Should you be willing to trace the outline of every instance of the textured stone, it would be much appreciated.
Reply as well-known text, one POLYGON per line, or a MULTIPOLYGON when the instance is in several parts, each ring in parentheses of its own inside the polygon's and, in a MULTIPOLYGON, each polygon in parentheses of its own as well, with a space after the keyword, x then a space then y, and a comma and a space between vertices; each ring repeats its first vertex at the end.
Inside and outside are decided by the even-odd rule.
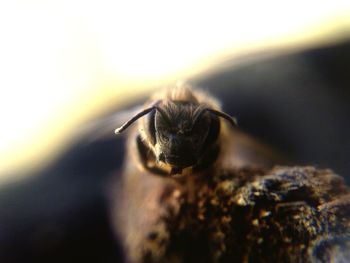
POLYGON ((145 189, 143 198, 152 209, 148 211, 146 206, 142 206, 139 200, 128 198, 120 201, 123 205, 123 219, 128 218, 128 229, 122 223, 126 221, 116 218, 116 227, 123 230, 117 230, 121 240, 127 248, 130 262, 348 262, 350 246, 350 191, 344 184, 342 178, 329 170, 318 170, 313 167, 276 167, 269 171, 250 169, 211 171, 176 180, 170 179, 151 179, 157 181, 156 189, 145 189), (140 221, 148 222, 143 226, 140 221), (134 238, 126 240, 126 236, 134 238), (132 225, 136 221, 140 223, 132 225))

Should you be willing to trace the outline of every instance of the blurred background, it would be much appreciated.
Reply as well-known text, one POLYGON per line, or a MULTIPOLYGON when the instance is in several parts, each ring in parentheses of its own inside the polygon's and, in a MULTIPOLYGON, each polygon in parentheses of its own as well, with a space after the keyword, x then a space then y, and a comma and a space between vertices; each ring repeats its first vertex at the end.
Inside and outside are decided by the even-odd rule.
POLYGON ((108 136, 96 136, 113 114, 130 108, 144 101, 151 91, 183 80, 210 92, 221 100, 226 111, 237 117, 243 131, 281 150, 296 164, 309 164, 332 169, 349 180, 350 172, 350 1, 295 1, 291 2, 271 1, 175 1, 69 1, 17 0, 0 3, 0 86, 1 90, 0 103, 0 262, 88 262, 92 261, 117 262, 122 256, 108 224, 108 203, 104 193, 110 179, 120 168, 123 157, 123 138, 113 136, 113 128, 108 136))

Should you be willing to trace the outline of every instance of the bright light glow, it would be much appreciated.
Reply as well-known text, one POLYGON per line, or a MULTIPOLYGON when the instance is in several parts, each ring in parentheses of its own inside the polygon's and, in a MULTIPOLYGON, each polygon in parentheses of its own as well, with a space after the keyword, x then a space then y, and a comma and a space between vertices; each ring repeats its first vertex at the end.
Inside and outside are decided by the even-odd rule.
MULTIPOLYGON (((0 144, 0 161, 21 159, 25 155, 32 155, 36 152, 49 152, 48 142, 56 140, 59 145, 59 134, 67 133, 81 117, 94 107, 99 107, 126 90, 120 87, 142 87, 144 83, 172 76, 183 76, 196 69, 210 67, 209 63, 215 60, 219 55, 252 50, 270 43, 281 45, 316 38, 335 29, 343 29, 350 24, 350 1, 159 1, 86 1, 63 0, 59 1, 24 0, 20 1, 4 1, 0 5, 0 85, 1 89, 0 108, 1 129, 0 144), (92 103, 90 94, 99 94, 92 103), (57 115, 63 124, 58 122, 57 115), (75 108, 71 105, 80 105, 75 108)), ((3 164, 0 170, 7 167, 3 164)))

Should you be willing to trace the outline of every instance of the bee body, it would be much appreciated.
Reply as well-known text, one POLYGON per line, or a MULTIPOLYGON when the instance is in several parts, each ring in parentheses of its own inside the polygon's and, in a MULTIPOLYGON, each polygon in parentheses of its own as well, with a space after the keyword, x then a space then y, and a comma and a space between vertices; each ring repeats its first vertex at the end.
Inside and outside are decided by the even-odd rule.
POLYGON ((235 119, 226 114, 221 111, 218 101, 198 90, 191 89, 188 85, 179 85, 174 88, 164 90, 151 97, 150 101, 146 102, 145 109, 133 117, 115 132, 120 133, 131 125, 136 120, 143 117, 139 124, 139 127, 133 131, 130 142, 132 151, 136 150, 139 160, 144 168, 154 173, 162 175, 173 174, 180 174, 188 168, 195 170, 200 170, 206 168, 215 162, 220 150, 219 136, 223 125, 220 118, 224 118, 229 121, 232 125, 236 124, 235 119))

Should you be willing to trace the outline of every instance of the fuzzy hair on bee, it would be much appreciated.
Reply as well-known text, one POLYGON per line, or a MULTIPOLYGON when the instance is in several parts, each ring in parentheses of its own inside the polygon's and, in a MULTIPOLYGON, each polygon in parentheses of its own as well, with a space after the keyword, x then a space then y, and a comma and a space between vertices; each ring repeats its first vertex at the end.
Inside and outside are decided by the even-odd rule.
POLYGON ((223 112, 218 101, 202 91, 193 88, 185 84, 179 84, 172 88, 165 89, 153 95, 142 110, 132 117, 121 126, 115 130, 116 135, 123 132, 139 119, 142 118, 132 140, 136 141, 136 148, 138 153, 138 157, 144 168, 154 173, 162 175, 169 175, 181 174, 184 169, 190 168, 196 171, 207 168, 214 163, 218 156, 220 149, 220 131, 223 125, 221 121, 223 119, 232 126, 236 126, 236 119, 223 112))

